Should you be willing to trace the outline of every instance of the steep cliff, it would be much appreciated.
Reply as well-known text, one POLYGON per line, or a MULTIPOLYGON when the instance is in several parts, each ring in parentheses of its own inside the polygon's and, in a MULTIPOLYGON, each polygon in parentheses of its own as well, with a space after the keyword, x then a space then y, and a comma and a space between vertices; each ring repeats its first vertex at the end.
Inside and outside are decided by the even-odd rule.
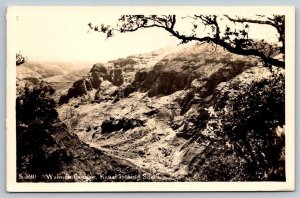
MULTIPOLYGON (((126 87, 132 82, 137 71, 142 70, 147 70, 152 69, 154 64, 161 60, 169 51, 165 49, 162 49, 149 53, 138 55, 129 56, 125 58, 120 58, 116 60, 110 61, 104 64, 100 63, 94 64, 91 70, 84 76, 80 79, 73 83, 73 84, 66 93, 62 95, 59 101, 59 104, 63 104, 68 102, 72 98, 77 98, 81 96, 87 96, 89 91, 96 90, 97 94, 92 96, 92 100, 96 100, 98 101, 100 97, 99 93, 103 92, 100 86, 103 81, 106 81, 112 84, 112 86, 119 87, 123 90, 125 86, 126 87)), ((117 95, 116 93, 111 97, 115 97, 117 95)), ((125 89, 128 90, 128 88, 125 89)))

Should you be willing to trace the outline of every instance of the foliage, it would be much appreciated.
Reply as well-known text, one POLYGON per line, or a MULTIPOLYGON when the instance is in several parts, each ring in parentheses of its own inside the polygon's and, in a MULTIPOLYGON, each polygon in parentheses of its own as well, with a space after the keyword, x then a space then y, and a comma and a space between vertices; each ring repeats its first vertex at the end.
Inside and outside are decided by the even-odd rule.
POLYGON ((26 59, 21 53, 22 52, 20 52, 16 54, 16 66, 18 66, 24 63, 25 63, 26 59))
POLYGON ((227 98, 226 102, 220 100, 216 103, 215 108, 218 115, 221 119, 223 131, 233 149, 244 161, 244 171, 247 176, 247 180, 285 180, 284 160, 285 140, 284 134, 285 116, 285 84, 283 73, 277 73, 267 79, 245 86, 236 84, 232 84, 232 88, 236 90, 238 94, 228 95, 224 98, 227 98))
POLYGON ((285 181, 285 136, 284 132, 285 124, 285 85, 284 70, 277 70, 270 76, 257 79, 233 79, 225 83, 219 85, 213 92, 213 97, 207 104, 209 108, 197 108, 198 112, 192 111, 192 114, 187 114, 187 120, 181 133, 177 134, 191 141, 196 141, 203 150, 200 155, 196 156, 189 166, 189 174, 186 179, 192 178, 192 181, 285 181))
POLYGON ((16 103, 17 117, 17 121, 21 121, 23 125, 27 125, 28 126, 34 124, 48 125, 53 123, 55 119, 57 119, 58 114, 56 110, 55 109, 55 104, 54 100, 47 97, 47 92, 42 90, 45 88, 37 87, 32 88, 34 89, 30 89, 27 87, 24 88, 24 93, 17 98, 16 103))
POLYGON ((62 149, 58 148, 55 140, 51 135, 56 132, 58 122, 57 118, 58 114, 55 108, 55 104, 54 100, 47 97, 47 93, 41 86, 30 89, 26 86, 23 93, 17 97, 16 104, 17 148, 17 173, 30 173, 39 175, 58 172, 60 169, 60 164, 68 158, 66 152, 62 149))
POLYGON ((199 111, 189 115, 187 120, 193 124, 185 123, 189 128, 184 129, 181 135, 183 135, 189 139, 195 141, 204 148, 200 156, 196 156, 194 161, 189 165, 189 176, 194 181, 285 181, 285 136, 284 132, 285 120, 285 85, 283 70, 278 70, 268 77, 256 80, 246 81, 234 79, 219 87, 214 91, 212 100, 209 103, 209 108, 200 108, 199 111))

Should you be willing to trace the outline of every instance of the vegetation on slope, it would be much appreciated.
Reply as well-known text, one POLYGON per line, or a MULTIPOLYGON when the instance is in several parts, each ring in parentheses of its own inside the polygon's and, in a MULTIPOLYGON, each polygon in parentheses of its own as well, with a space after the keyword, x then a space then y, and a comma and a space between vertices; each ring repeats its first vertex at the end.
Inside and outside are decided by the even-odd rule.
POLYGON ((55 107, 55 103, 53 99, 48 98, 47 94, 42 87, 36 87, 32 89, 25 88, 24 93, 18 96, 16 100, 17 123, 17 181, 21 182, 25 181, 36 182, 53 182, 96 181, 122 181, 122 177, 127 176, 129 181, 145 181, 149 180, 149 176, 138 169, 128 161, 109 156, 97 149, 93 148, 79 140, 76 134, 70 133, 65 125, 58 120, 58 115, 55 107))

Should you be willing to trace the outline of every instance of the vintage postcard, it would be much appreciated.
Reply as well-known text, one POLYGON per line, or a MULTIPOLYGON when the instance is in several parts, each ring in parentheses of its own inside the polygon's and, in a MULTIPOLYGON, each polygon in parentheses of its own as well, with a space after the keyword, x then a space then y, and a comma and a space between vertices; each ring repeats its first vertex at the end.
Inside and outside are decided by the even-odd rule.
POLYGON ((11 192, 25 192, 162 191, 294 191, 295 185, 295 7, 186 7, 182 6, 164 7, 137 7, 131 6, 111 7, 33 7, 12 6, 7 8, 7 190, 11 192))

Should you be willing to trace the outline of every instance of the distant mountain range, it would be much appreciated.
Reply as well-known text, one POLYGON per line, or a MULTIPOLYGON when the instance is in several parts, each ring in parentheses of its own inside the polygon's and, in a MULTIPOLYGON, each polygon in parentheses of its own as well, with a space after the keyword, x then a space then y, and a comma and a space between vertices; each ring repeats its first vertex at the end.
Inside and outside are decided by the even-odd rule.
POLYGON ((17 67, 17 84, 19 88, 23 88, 26 84, 30 86, 35 86, 44 81, 46 84, 54 87, 56 91, 55 96, 56 99, 60 97, 61 94, 75 81, 79 79, 88 72, 91 65, 91 63, 86 63, 82 62, 76 63, 69 62, 49 61, 28 61, 23 64, 17 67))

